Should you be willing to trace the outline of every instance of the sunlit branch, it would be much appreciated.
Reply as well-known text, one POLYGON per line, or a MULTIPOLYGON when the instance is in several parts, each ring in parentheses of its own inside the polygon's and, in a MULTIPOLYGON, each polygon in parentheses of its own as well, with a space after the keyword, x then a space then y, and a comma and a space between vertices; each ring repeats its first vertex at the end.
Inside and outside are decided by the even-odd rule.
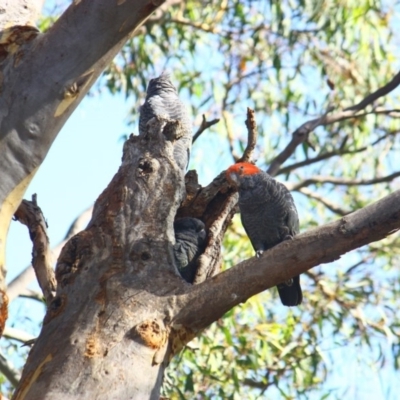
POLYGON ((17 386, 20 379, 20 374, 15 368, 6 358, 1 352, 0 354, 0 370, 4 376, 8 379, 11 384, 15 387, 17 386))
POLYGON ((294 163, 285 167, 279 169, 276 175, 286 174, 296 169, 314 164, 332 157, 345 155, 350 154, 356 154, 362 152, 384 140, 389 137, 397 135, 400 131, 396 131, 392 132, 388 132, 387 134, 383 135, 368 145, 360 148, 351 150, 349 149, 344 149, 343 142, 339 148, 328 152, 323 153, 315 157, 309 158, 304 160, 300 162, 294 163))
POLYGON ((329 176, 315 176, 311 177, 299 182, 295 183, 285 183, 289 190, 297 191, 301 188, 316 184, 328 184, 349 186, 353 186, 370 185, 380 183, 390 182, 395 178, 400 176, 400 171, 391 174, 383 177, 378 178, 367 179, 363 180, 338 178, 329 176))
POLYGON ((344 216, 350 213, 351 211, 343 209, 343 208, 332 202, 325 197, 322 196, 317 193, 312 191, 305 187, 298 190, 298 191, 306 196, 315 200, 321 203, 322 204, 332 212, 341 216, 344 216))
POLYGON ((363 109, 367 106, 373 103, 377 99, 386 95, 395 89, 400 83, 400 72, 395 75, 393 79, 388 83, 374 92, 367 96, 360 102, 357 104, 347 108, 343 111, 358 111, 363 109))
POLYGON ((26 332, 19 329, 14 328, 6 326, 4 330, 3 336, 8 339, 10 339, 18 341, 22 343, 35 339, 35 337, 26 332))
POLYGON ((200 135, 207 129, 216 124, 220 121, 220 119, 216 119, 209 121, 207 121, 205 116, 203 113, 202 118, 202 122, 196 133, 193 136, 193 140, 192 138, 193 143, 197 140, 200 135))
MULTIPOLYGON (((303 124, 292 133, 292 139, 286 147, 271 163, 267 171, 272 176, 276 175, 280 167, 294 152, 297 147, 302 143, 307 141, 310 133, 320 126, 325 126, 351 118, 358 118, 369 114, 370 113, 365 113, 360 116, 358 112, 374 102, 377 99, 387 94, 396 88, 400 83, 400 71, 389 83, 366 97, 358 104, 337 112, 335 113, 327 113, 317 118, 310 120, 303 124)), ((391 113, 396 110, 390 110, 391 113)), ((370 114, 374 114, 373 110, 370 114)))
POLYGON ((181 18, 171 18, 171 22, 175 23, 180 25, 189 26, 196 29, 197 30, 203 31, 209 33, 217 34, 220 33, 220 28, 219 30, 216 26, 210 25, 206 23, 200 23, 192 21, 187 19, 181 18))

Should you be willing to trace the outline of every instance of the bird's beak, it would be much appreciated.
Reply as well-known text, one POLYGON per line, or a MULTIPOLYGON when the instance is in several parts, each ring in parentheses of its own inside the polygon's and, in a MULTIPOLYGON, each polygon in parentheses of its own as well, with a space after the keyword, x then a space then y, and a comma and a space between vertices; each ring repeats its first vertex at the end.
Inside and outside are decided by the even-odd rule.
POLYGON ((238 186, 239 182, 239 180, 237 174, 233 172, 232 172, 227 175, 227 177, 229 182, 237 186, 238 186))

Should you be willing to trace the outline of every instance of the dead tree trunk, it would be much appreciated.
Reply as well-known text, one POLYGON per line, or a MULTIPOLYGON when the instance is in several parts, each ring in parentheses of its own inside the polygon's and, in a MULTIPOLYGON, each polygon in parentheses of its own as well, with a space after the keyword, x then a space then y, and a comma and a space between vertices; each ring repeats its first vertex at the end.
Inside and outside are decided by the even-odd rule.
POLYGON ((168 321, 173 315, 173 304, 164 301, 165 296, 182 293, 187 285, 180 277, 173 263, 173 246, 174 242, 173 223, 184 190, 184 179, 182 173, 173 160, 171 143, 163 137, 162 130, 167 121, 156 119, 145 137, 131 137, 125 144, 122 165, 110 184, 96 202, 92 219, 87 229, 72 238, 62 251, 56 269, 58 288, 56 297, 49 306, 42 331, 29 356, 15 399, 91 399, 98 398, 121 399, 158 399, 165 365, 164 359, 168 341, 168 321))

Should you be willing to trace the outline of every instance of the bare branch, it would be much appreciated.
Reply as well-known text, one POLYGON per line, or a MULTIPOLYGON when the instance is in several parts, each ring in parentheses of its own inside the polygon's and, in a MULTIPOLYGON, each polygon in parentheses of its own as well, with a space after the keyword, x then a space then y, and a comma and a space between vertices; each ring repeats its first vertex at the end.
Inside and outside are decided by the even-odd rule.
POLYGON ((171 20, 170 21, 181 25, 188 26, 189 26, 196 29, 196 30, 200 30, 209 33, 218 34, 221 30, 214 25, 210 25, 206 23, 201 22, 197 23, 183 18, 171 18, 171 20))
POLYGON ((31 265, 29 265, 18 275, 10 282, 7 289, 7 293, 10 303, 22 293, 25 289, 35 278, 35 273, 31 265))
POLYGON ((235 213, 238 197, 236 193, 230 195, 225 203, 223 208, 218 218, 214 220, 208 231, 208 243, 205 251, 199 258, 194 284, 198 284, 220 272, 221 260, 220 250, 223 238, 229 224, 235 213))
POLYGON ((203 329, 233 307, 245 301, 252 296, 274 286, 323 263, 330 263, 346 253, 369 243, 380 240, 398 231, 400 227, 400 190, 368 206, 336 221, 296 236, 293 240, 284 242, 265 252, 261 258, 252 258, 243 262, 200 284, 192 286, 188 292, 180 297, 180 310, 173 320, 174 324, 186 326, 197 332, 203 329))
POLYGON ((231 122, 231 117, 229 113, 229 112, 224 109, 223 108, 222 114, 223 120, 225 125, 230 152, 234 161, 234 162, 238 162, 239 158, 240 159, 239 155, 235 152, 234 147, 234 143, 235 137, 231 122))
POLYGON ((298 145, 308 140, 308 135, 319 126, 326 126, 350 118, 358 118, 368 114, 359 115, 358 112, 374 102, 377 99, 387 94, 396 88, 400 83, 400 71, 388 84, 369 95, 358 104, 332 114, 326 114, 311 120, 303 124, 292 133, 292 139, 286 147, 271 163, 267 171, 272 176, 276 175, 280 167, 294 152, 298 145))
POLYGON ((393 79, 388 83, 374 92, 369 95, 357 104, 347 108, 343 111, 359 111, 371 104, 379 98, 385 96, 396 88, 400 83, 400 72, 395 75, 393 79))
POLYGON ((334 213, 339 215, 342 216, 348 215, 351 211, 346 210, 332 202, 326 198, 322 196, 317 193, 312 191, 307 188, 302 188, 297 191, 303 194, 312 199, 316 200, 321 203, 327 208, 334 213))
MULTIPOLYGON (((9 301, 10 302, 19 296, 24 294, 27 287, 35 278, 35 274, 33 269, 31 265, 29 265, 16 277, 10 282, 7 289, 7 293, 9 301)), ((51 258, 53 264, 57 259, 61 250, 68 240, 73 236, 83 229, 87 223, 87 221, 92 213, 93 208, 92 206, 87 209, 74 220, 70 227, 64 240, 51 250, 51 258)))
POLYGON ((6 358, 1 352, 0 354, 0 370, 13 386, 15 387, 17 386, 20 379, 20 374, 15 368, 6 358))
POLYGON ((43 292, 47 305, 49 305, 55 294, 56 288, 56 283, 54 273, 52 266, 50 249, 49 248, 49 240, 47 234, 47 224, 44 218, 43 214, 36 201, 36 195, 32 195, 32 201, 23 200, 19 207, 15 213, 15 219, 28 227, 30 237, 33 243, 32 258, 32 265, 35 271, 38 282, 43 292))
POLYGON ((38 302, 43 303, 44 301, 44 299, 42 293, 38 291, 36 291, 29 289, 24 289, 24 290, 20 292, 19 297, 25 298, 38 301, 38 302))
POLYGON ((205 116, 203 113, 202 118, 202 122, 196 133, 193 136, 192 142, 194 143, 203 132, 210 127, 216 124, 220 121, 220 119, 216 119, 209 121, 207 121, 205 116))
POLYGON ((245 122, 248 131, 248 135, 247 146, 244 152, 242 157, 237 162, 251 162, 253 154, 257 141, 258 134, 257 133, 257 127, 254 110, 247 108, 247 118, 245 122))
POLYGON ((294 163, 283 168, 280 168, 276 175, 286 174, 296 169, 316 163, 335 156, 340 156, 348 154, 354 154, 362 152, 375 145, 388 137, 397 135, 400 131, 391 131, 375 140, 367 146, 351 150, 349 149, 344 149, 346 138, 342 143, 339 148, 332 151, 326 152, 319 155, 315 157, 306 159, 300 162, 294 163))
POLYGON ((4 330, 3 335, 5 338, 15 340, 24 343, 31 340, 35 339, 35 337, 29 334, 24 331, 14 328, 6 326, 4 330))
POLYGON ((319 183, 320 184, 329 184, 349 186, 371 185, 373 184, 389 182, 396 178, 400 176, 400 171, 399 171, 383 177, 362 180, 340 178, 325 176, 315 176, 311 177, 299 182, 295 183, 285 183, 289 190, 297 191, 302 188, 308 186, 319 183))
MULTIPOLYGON (((81 231, 90 219, 91 216, 93 211, 93 206, 91 206, 85 210, 74 220, 69 229, 64 239, 63 243, 81 231)), ((57 246, 58 248, 61 244, 57 246)))

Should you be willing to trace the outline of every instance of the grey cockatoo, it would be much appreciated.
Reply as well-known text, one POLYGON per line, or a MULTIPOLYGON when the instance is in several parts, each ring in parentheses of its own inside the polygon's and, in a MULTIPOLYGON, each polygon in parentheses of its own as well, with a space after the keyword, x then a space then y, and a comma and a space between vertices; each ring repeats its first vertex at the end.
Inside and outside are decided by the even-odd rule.
MULTIPOLYGON (((292 196, 285 186, 274 179, 268 174, 251 163, 238 163, 231 166, 226 172, 227 179, 238 187, 239 197, 239 206, 242 223, 258 257, 267 250, 299 233, 299 223, 298 214, 292 196)), ((291 306, 299 305, 302 301, 302 292, 300 284, 300 277, 297 276, 277 286, 282 305, 291 306)))
POLYGON ((178 219, 174 223, 174 227, 176 242, 174 249, 175 260, 181 276, 188 282, 192 284, 196 273, 198 257, 203 253, 206 243, 206 232, 204 223, 198 219, 187 217, 178 219))
POLYGON ((139 135, 143 135, 146 131, 146 125, 154 116, 165 116, 172 120, 180 121, 179 137, 174 143, 174 150, 173 152, 175 161, 185 174, 189 161, 192 139, 191 123, 185 106, 181 101, 178 96, 177 90, 171 82, 169 74, 164 73, 158 77, 150 80, 147 91, 145 102, 140 108, 139 129, 139 135))

